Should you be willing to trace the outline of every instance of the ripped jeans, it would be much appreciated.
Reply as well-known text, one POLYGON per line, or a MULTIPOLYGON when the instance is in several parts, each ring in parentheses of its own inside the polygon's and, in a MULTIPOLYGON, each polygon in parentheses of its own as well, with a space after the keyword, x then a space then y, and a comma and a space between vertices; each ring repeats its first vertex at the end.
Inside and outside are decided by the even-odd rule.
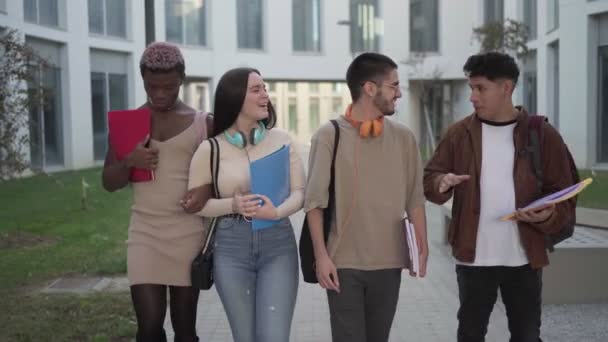
POLYGON ((216 288, 225 309, 235 342, 284 342, 289 341, 291 325, 297 293, 299 273, 297 248, 294 233, 289 219, 283 219, 272 227, 257 231, 253 231, 250 223, 239 217, 226 216, 221 218, 216 227, 214 262, 214 273, 216 288))

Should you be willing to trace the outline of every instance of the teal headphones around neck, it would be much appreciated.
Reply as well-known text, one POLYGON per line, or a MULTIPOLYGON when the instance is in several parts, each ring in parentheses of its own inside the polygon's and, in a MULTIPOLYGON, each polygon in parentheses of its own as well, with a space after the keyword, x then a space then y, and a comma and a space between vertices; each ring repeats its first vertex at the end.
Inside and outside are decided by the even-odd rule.
POLYGON ((259 144, 264 138, 266 134, 266 128, 263 122, 258 122, 258 127, 253 128, 250 133, 250 138, 248 143, 245 134, 238 130, 233 136, 226 130, 224 131, 224 135, 227 141, 231 144, 239 148, 245 148, 248 144, 255 145, 259 144))

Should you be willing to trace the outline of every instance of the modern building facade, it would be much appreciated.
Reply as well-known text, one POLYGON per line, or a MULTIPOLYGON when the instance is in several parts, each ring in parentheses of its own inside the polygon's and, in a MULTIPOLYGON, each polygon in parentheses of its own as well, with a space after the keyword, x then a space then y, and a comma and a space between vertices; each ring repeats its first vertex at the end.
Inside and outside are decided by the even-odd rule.
POLYGON ((353 56, 363 51, 381 51, 399 62, 403 96, 394 118, 407 124, 415 131, 426 155, 450 123, 470 113, 469 90, 461 68, 467 57, 479 50, 471 30, 486 23, 510 18, 525 22, 531 28, 530 53, 521 63, 523 73, 514 98, 532 111, 546 115, 561 132, 572 151, 579 166, 587 168, 608 168, 608 6, 608 0, 478 0, 462 1, 440 0, 40 0, 0 0, 0 29, 18 28, 26 42, 53 64, 52 68, 37 71, 37 82, 52 90, 46 104, 30 110, 30 157, 33 165, 48 171, 89 167, 101 164, 105 153, 107 130, 106 114, 108 110, 137 107, 146 100, 138 68, 139 57, 149 42, 166 40, 179 44, 185 56, 187 79, 180 95, 186 102, 201 110, 212 110, 213 91, 219 78, 228 69, 240 66, 251 66, 259 69, 267 81, 271 98, 279 114, 279 126, 289 130, 305 144, 317 126, 342 112, 350 99, 344 80, 346 68, 353 56))
POLYGON ((608 41, 608 1, 602 0, 486 0, 464 1, 428 0, 409 0, 409 30, 408 56, 419 56, 418 61, 409 70, 406 122, 417 131, 421 142, 428 152, 450 123, 471 113, 473 108, 468 101, 470 92, 462 71, 462 66, 468 56, 479 50, 477 42, 472 39, 472 30, 487 23, 512 19, 526 24, 529 29, 528 55, 520 61, 522 71, 515 95, 515 103, 523 105, 531 112, 546 115, 554 126, 558 128, 572 152, 579 167, 585 168, 608 169, 608 41), (425 115, 422 109, 425 104, 427 108, 425 115))
POLYGON ((139 58, 148 42, 168 40, 179 45, 185 55, 187 79, 180 96, 188 103, 202 110, 211 110, 213 91, 217 81, 227 69, 242 66, 251 66, 259 69, 269 84, 271 96, 279 112, 279 125, 293 132, 302 142, 306 142, 319 124, 343 111, 349 101, 348 90, 344 83, 346 68, 353 55, 366 50, 380 51, 395 56, 404 56, 406 51, 401 39, 408 32, 402 17, 408 4, 400 1, 360 0, 21 0, 4 1, 0 2, 0 29, 19 29, 26 42, 53 64, 52 68, 39 71, 38 83, 53 91, 46 105, 30 110, 30 155, 33 166, 49 171, 89 167, 101 164, 105 153, 107 130, 106 114, 107 110, 137 107, 146 100, 138 69, 139 58))

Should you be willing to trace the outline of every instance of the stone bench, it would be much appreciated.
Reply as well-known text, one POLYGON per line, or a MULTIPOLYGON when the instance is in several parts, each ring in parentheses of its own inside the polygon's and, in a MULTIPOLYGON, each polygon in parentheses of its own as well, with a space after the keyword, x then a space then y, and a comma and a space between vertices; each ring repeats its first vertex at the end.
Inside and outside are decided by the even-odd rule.
MULTIPOLYGON (((595 303, 608 303, 608 230, 583 227, 577 226, 572 237, 555 246, 555 252, 549 253, 550 265, 543 270, 543 304, 572 304, 595 303)), ((452 204, 451 200, 441 207, 444 225, 444 243, 447 244, 447 232, 451 219, 451 208, 452 204)))

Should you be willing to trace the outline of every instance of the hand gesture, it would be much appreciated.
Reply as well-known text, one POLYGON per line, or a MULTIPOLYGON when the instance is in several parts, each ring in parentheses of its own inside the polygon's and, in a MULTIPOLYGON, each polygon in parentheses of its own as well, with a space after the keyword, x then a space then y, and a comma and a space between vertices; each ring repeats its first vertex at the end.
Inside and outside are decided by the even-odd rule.
POLYGON ((453 187, 467 180, 469 180, 470 176, 468 175, 456 175, 452 173, 447 173, 441 178, 439 186, 439 191, 440 193, 444 193, 451 189, 453 187))

